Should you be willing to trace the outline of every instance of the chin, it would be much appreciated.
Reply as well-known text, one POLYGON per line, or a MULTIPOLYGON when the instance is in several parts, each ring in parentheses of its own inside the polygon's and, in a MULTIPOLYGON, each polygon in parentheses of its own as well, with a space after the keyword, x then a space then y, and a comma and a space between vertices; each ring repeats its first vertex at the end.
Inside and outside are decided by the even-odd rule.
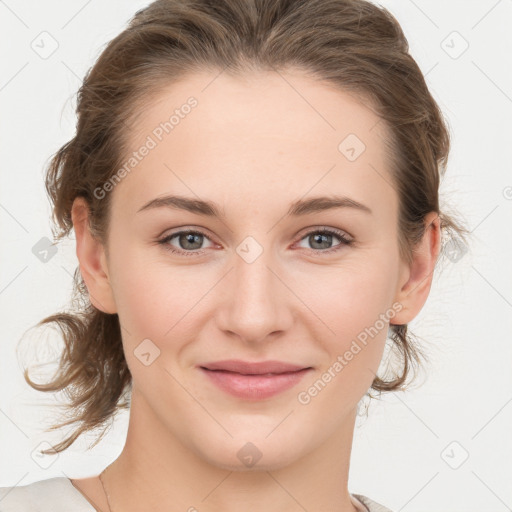
POLYGON ((271 440, 267 432, 257 435, 253 432, 247 435, 243 435, 210 443, 206 446, 195 448, 198 456, 212 465, 228 471, 246 472, 269 471, 274 471, 287 467, 303 455, 297 450, 297 446, 305 448, 304 443, 295 441, 292 436, 276 436, 271 440))

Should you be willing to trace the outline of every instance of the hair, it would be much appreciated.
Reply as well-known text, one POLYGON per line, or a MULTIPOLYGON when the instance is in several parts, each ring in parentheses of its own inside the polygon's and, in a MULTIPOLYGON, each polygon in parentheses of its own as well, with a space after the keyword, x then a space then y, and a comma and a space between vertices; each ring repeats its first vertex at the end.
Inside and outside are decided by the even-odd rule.
MULTIPOLYGON (((133 16, 126 29, 108 43, 93 66, 89 69, 77 94, 77 133, 53 155, 47 170, 45 184, 53 209, 52 220, 57 229, 51 228, 57 242, 73 229, 71 210, 75 197, 83 197, 88 203, 90 232, 107 248, 111 194, 99 199, 93 191, 105 184, 124 163, 135 118, 157 93, 188 74, 207 70, 218 73, 223 71, 240 76, 249 72, 296 69, 352 95, 373 108, 389 131, 390 173, 399 198, 398 240, 401 258, 410 263, 414 249, 426 230, 424 219, 429 212, 438 212, 442 234, 464 241, 468 230, 453 217, 440 211, 438 197, 440 180, 446 169, 450 143, 449 133, 441 111, 428 89, 420 68, 410 54, 407 40, 398 22, 388 10, 364 0, 156 0, 133 16)), ((65 341, 57 372, 47 384, 35 384, 24 369, 25 380, 35 389, 48 392, 65 391, 72 417, 51 429, 77 423, 77 429, 53 449, 58 452, 65 450, 83 433, 103 425, 119 409, 128 407, 132 378, 124 356, 118 314, 103 313, 91 304, 85 284, 77 266, 73 283, 74 310, 59 312, 40 321, 37 325, 56 323, 65 341)), ((404 389, 410 372, 420 367, 425 355, 405 325, 390 325, 393 352, 400 362, 401 368, 389 382, 376 376, 370 389, 380 393, 404 389)))

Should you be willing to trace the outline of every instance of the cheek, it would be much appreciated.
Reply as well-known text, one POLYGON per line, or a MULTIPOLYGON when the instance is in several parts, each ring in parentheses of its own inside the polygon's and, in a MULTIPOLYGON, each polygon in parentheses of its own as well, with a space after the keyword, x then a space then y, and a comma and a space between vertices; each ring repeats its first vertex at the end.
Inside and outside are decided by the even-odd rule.
POLYGON ((164 249, 158 247, 147 249, 140 248, 135 244, 120 248, 113 257, 113 270, 112 283, 120 318, 125 320, 126 326, 135 329, 148 329, 160 336, 168 330, 185 306, 184 297, 190 294, 193 289, 184 282, 184 274, 180 268, 170 266, 165 264, 165 259, 162 255, 164 249))
POLYGON ((130 257, 124 257, 118 252, 116 270, 113 279, 113 285, 127 361, 131 358, 141 342, 146 339, 151 340, 160 351, 160 363, 166 363, 166 367, 197 330, 198 326, 197 312, 201 311, 200 302, 215 281, 205 278, 205 274, 191 268, 166 265, 160 256, 153 261, 140 251, 125 251, 130 257))
POLYGON ((392 265, 384 265, 368 264, 357 267, 349 265, 345 268, 333 269, 328 273, 314 275, 303 288, 303 296, 307 297, 307 303, 311 308, 331 329, 334 336, 344 338, 355 335, 359 331, 374 324, 380 314, 385 312, 392 305, 396 283, 394 279, 395 272, 392 265))
POLYGON ((387 337, 389 321, 394 315, 389 285, 382 277, 382 273, 356 275, 352 274, 344 279, 343 286, 330 284, 329 293, 316 294, 311 309, 318 311, 324 323, 314 333, 315 338, 322 347, 325 357, 314 376, 299 388, 298 403, 314 407, 305 410, 331 411, 333 425, 351 410, 370 387, 377 373, 383 354, 387 337))
POLYGON ((377 372, 383 353, 388 332, 389 321, 394 317, 396 311, 393 307, 395 285, 396 263, 391 259, 380 259, 379 263, 367 264, 358 267, 352 266, 335 270, 328 275, 316 276, 314 284, 310 282, 307 305, 322 322, 315 321, 319 326, 315 331, 315 337, 323 346, 324 351, 328 355, 323 370, 329 369, 337 360, 343 367, 342 372, 339 365, 330 370, 338 375, 343 374, 343 378, 336 379, 340 384, 346 379, 352 382, 361 381, 361 386, 370 385, 374 377, 371 371, 377 372), (366 377, 361 377, 361 372, 366 373, 366 377))

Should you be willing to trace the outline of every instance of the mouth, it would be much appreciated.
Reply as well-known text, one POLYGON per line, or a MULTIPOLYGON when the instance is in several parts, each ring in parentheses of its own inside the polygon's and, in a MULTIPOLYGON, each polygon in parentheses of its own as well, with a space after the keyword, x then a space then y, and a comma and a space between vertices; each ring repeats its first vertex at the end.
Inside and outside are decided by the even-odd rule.
POLYGON ((247 375, 283 374, 298 371, 312 367, 309 366, 299 365, 288 363, 281 361, 274 361, 248 362, 240 360, 225 360, 202 364, 201 368, 212 371, 225 371, 247 375))
POLYGON ((313 368, 290 364, 277 361, 272 361, 256 363, 249 363, 241 361, 222 361, 214 363, 209 363, 197 367, 205 376, 221 390, 233 396, 247 400, 261 400, 281 393, 297 385, 307 373, 311 372, 313 368))

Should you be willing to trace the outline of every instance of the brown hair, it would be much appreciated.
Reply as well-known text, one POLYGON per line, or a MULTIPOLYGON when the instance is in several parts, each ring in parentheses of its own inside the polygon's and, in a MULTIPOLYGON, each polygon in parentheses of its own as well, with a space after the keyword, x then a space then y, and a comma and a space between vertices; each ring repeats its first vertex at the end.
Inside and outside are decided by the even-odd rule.
MULTIPOLYGON (((135 14, 128 27, 108 44, 86 76, 78 92, 76 135, 53 155, 46 177, 46 188, 53 206, 53 221, 58 223, 57 242, 72 230, 71 207, 76 196, 84 197, 90 209, 90 230, 107 247, 110 206, 110 194, 100 200, 94 193, 122 166, 127 150, 127 137, 135 118, 155 93, 191 72, 208 70, 242 74, 246 71, 299 69, 324 82, 356 96, 373 108, 389 129, 392 178, 399 196, 399 243, 401 257, 410 262, 413 248, 425 232, 424 219, 429 212, 438 212, 443 233, 455 234, 463 242, 468 231, 451 217, 439 211, 438 188, 446 167, 450 139, 441 111, 429 91, 419 67, 408 52, 408 43, 397 20, 384 8, 363 0, 157 0, 135 14)), ((107 314, 92 306, 78 266, 74 276, 74 311, 57 313, 42 320, 37 325, 56 322, 66 344, 60 358, 59 371, 48 384, 36 384, 24 373, 25 379, 34 389, 51 392, 64 390, 70 400, 67 405, 73 412, 70 419, 51 429, 78 422, 77 430, 54 448, 58 451, 66 450, 82 433, 103 425, 118 409, 129 407, 129 399, 122 400, 132 387, 131 375, 124 357, 118 314, 107 314)), ((371 389, 381 392, 403 389, 409 372, 419 366, 424 355, 404 325, 390 325, 392 346, 403 368, 390 382, 375 376, 371 389)))

